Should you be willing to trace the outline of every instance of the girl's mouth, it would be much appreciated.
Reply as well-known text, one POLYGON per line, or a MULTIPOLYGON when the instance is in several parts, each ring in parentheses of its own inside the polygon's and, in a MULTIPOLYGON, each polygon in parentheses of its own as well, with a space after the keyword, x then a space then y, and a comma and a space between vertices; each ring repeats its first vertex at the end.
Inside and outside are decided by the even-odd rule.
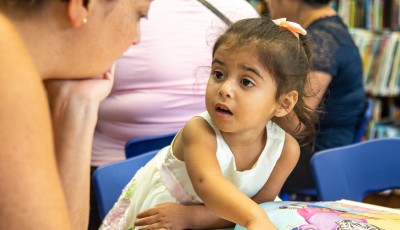
POLYGON ((217 114, 222 117, 232 116, 233 114, 229 109, 229 108, 223 105, 217 105, 216 110, 217 114))

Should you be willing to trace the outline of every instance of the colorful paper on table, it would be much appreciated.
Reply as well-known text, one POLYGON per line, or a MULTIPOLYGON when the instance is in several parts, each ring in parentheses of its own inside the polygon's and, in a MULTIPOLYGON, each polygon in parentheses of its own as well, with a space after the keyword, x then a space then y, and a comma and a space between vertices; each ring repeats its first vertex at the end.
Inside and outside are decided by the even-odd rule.
MULTIPOLYGON (((274 225, 281 230, 331 230, 335 229, 378 230, 400 230, 400 210, 394 209, 358 202, 346 200, 338 200, 340 201, 318 202, 306 202, 290 201, 270 202, 259 204, 267 213, 274 225)), ((246 228, 237 225, 234 230, 242 230, 246 228)))

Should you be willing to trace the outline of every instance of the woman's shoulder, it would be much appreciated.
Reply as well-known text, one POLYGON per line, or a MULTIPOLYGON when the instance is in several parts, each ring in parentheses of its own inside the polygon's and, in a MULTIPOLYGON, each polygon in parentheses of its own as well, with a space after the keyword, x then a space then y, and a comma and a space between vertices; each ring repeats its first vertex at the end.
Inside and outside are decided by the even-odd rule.
POLYGON ((329 17, 321 18, 313 22, 307 29, 310 35, 310 38, 314 44, 326 46, 334 46, 329 48, 345 46, 349 45, 353 45, 352 39, 347 26, 339 16, 335 15, 329 17))
MULTIPOLYGON (((15 31, 13 26, 12 25, 12 24, 6 16, 1 13, 0 14, 0 31, 2 32, 9 31, 7 32, 12 32, 13 30, 15 31)), ((4 39, 2 38, 7 37, 7 34, 1 34, 5 36, 1 36, 0 39, 4 39)))
POLYGON ((17 80, 22 81, 17 77, 27 77, 32 75, 30 73, 37 75, 36 69, 31 58, 29 53, 24 44, 18 32, 11 22, 7 19, 4 15, 0 14, 0 71, 2 79, 17 80))
MULTIPOLYGON (((16 29, 13 25, 8 19, 8 18, 3 15, 0 12, 0 35, 1 33, 0 40, 0 47, 1 51, 7 51, 8 48, 11 52, 11 49, 15 49, 19 48, 21 40, 18 33, 16 29)), ((9 55, 11 55, 14 53, 6 53, 2 52, 0 56, 2 58, 9 55)))
POLYGON ((0 35, 1 33, 0 40, 0 60, 2 60, 0 63, 1 63, 10 55, 14 55, 14 52, 9 52, 18 47, 15 47, 16 44, 17 46, 15 38, 19 38, 16 31, 12 25, 11 22, 8 21, 6 17, 1 14, 0 15, 0 35))

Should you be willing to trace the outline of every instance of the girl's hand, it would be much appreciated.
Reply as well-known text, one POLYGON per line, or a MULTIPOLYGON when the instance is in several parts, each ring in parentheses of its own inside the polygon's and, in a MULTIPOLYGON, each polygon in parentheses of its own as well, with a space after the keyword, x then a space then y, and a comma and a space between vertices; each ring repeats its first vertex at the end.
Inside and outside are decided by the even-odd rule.
POLYGON ((247 230, 277 230, 277 228, 273 225, 269 219, 270 218, 263 218, 260 220, 250 221, 246 227, 247 230))
POLYGON ((134 226, 148 226, 144 229, 160 229, 177 230, 188 229, 188 207, 186 206, 173 203, 165 203, 156 206, 156 207, 146 210, 142 212, 137 215, 137 219, 134 226))

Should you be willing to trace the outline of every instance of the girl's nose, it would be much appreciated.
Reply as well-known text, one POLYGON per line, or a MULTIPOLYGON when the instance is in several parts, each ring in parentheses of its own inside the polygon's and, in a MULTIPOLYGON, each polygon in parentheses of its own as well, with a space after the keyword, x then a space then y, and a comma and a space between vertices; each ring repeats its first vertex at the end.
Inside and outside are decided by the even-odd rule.
POLYGON ((224 97, 232 98, 233 96, 233 82, 227 81, 225 81, 221 86, 219 90, 219 94, 224 97))

